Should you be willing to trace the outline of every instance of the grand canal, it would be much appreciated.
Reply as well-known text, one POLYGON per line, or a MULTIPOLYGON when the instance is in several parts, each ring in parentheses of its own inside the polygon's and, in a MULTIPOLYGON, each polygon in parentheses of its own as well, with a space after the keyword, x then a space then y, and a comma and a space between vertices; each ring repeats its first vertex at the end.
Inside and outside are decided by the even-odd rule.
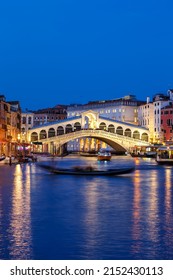
POLYGON ((136 169, 133 173, 117 177, 95 177, 54 175, 42 169, 35 163, 7 166, 9 165, 0 165, 0 259, 70 259, 88 260, 95 259, 139 259, 173 259, 173 166, 158 166, 153 159, 129 159, 125 157, 114 157, 110 163, 97 163, 96 158, 83 158, 68 157, 54 161, 55 165, 63 166, 96 164, 102 169, 112 166, 121 166, 135 164, 136 169))

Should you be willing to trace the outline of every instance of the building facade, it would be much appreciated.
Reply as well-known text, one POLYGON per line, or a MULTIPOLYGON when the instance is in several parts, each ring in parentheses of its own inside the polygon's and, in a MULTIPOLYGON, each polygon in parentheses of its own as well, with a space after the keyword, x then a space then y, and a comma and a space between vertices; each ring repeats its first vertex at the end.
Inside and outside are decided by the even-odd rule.
POLYGON ((134 124, 138 124, 138 106, 145 103, 145 101, 138 101, 134 95, 128 95, 121 98, 113 100, 92 101, 84 105, 76 104, 68 106, 67 111, 67 118, 72 118, 70 117, 78 116, 83 112, 89 110, 93 110, 99 113, 100 115, 101 116, 120 121, 134 124))
POLYGON ((23 143, 27 143, 28 141, 28 130, 32 128, 34 125, 34 113, 26 112, 22 112, 21 123, 21 142, 23 143))
POLYGON ((4 154, 8 156, 11 155, 16 154, 20 135, 21 127, 21 112, 20 103, 17 101, 8 101, 7 103, 5 96, 1 94, 0 99, 0 154, 4 154))
POLYGON ((153 143, 162 143, 164 139, 163 134, 163 126, 161 129, 161 114, 162 108, 171 104, 172 104, 173 98, 173 91, 169 90, 166 95, 164 94, 156 94, 153 98, 152 102, 150 102, 149 98, 147 98, 147 102, 139 107, 138 110, 138 115, 139 125, 140 125, 149 129, 151 137, 150 142, 153 143))
POLYGON ((56 105, 55 107, 43 109, 40 109, 36 111, 32 111, 34 114, 34 121, 33 125, 36 126, 51 122, 56 122, 54 121, 62 120, 67 118, 67 106, 63 105, 56 105))
POLYGON ((165 142, 173 141, 173 101, 172 104, 169 105, 162 108, 161 111, 161 130, 164 143, 165 142))

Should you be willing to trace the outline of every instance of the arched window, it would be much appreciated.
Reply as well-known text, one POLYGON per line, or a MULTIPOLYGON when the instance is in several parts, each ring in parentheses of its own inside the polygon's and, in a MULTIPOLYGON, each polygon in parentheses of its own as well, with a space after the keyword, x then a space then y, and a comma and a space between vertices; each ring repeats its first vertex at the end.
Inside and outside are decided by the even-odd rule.
POLYGON ((81 124, 78 122, 77 121, 74 125, 74 131, 78 131, 81 130, 81 124))
POLYGON ((133 132, 133 138, 136 139, 140 139, 140 135, 139 130, 138 132, 137 130, 133 132))
POLYGON ((116 133, 120 135, 123 135, 123 128, 120 126, 118 126, 116 130, 116 133))
POLYGON ((99 126, 99 129, 102 130, 106 130, 106 124, 103 122, 101 122, 99 126))
POLYGON ((31 142, 38 141, 38 134, 35 132, 34 131, 31 135, 31 142))
POLYGON ((141 138, 141 140, 149 142, 148 141, 148 134, 146 133, 142 133, 141 138))
POLYGON ((72 129, 72 125, 71 124, 67 124, 65 130, 66 133, 69 133, 73 131, 72 129))
POLYGON ((26 117, 23 117, 22 120, 22 124, 26 124, 26 117))
POLYGON ((131 137, 132 133, 130 129, 126 129, 124 135, 128 137, 131 137))
POLYGON ((64 133, 64 128, 62 126, 58 126, 57 131, 57 135, 63 135, 64 133))
POLYGON ((112 133, 115 133, 115 129, 114 125, 110 124, 108 127, 108 131, 112 133))
POLYGON ((43 139, 47 138, 47 134, 45 130, 41 130, 40 133, 40 140, 43 139))
POLYGON ((29 117, 28 120, 28 124, 31 124, 31 117, 29 117))
POLYGON ((50 128, 48 131, 48 135, 49 139, 50 137, 54 137, 55 135, 55 129, 54 128, 50 128))

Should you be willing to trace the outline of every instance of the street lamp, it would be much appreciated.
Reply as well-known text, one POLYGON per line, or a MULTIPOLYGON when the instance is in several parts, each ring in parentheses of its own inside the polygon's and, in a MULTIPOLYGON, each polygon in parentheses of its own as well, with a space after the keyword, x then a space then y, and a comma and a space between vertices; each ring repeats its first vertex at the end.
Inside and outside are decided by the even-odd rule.
POLYGON ((17 136, 18 143, 19 142, 20 142, 21 137, 19 133, 17 136))

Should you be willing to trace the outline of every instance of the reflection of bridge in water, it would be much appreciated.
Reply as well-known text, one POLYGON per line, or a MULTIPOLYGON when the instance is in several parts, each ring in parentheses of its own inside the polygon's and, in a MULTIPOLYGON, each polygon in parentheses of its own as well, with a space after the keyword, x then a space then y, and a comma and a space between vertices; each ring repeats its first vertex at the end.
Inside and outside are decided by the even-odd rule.
POLYGON ((45 124, 38 127, 33 127, 29 132, 29 141, 34 142, 41 142, 43 145, 43 151, 48 151, 52 153, 57 151, 65 144, 76 139, 91 138, 104 142, 109 145, 116 150, 129 150, 130 147, 134 147, 136 145, 142 145, 146 146, 149 145, 149 130, 147 129, 133 124, 121 122, 116 120, 106 118, 99 116, 99 113, 90 110, 85 112, 84 112, 79 116, 55 122, 45 124))

